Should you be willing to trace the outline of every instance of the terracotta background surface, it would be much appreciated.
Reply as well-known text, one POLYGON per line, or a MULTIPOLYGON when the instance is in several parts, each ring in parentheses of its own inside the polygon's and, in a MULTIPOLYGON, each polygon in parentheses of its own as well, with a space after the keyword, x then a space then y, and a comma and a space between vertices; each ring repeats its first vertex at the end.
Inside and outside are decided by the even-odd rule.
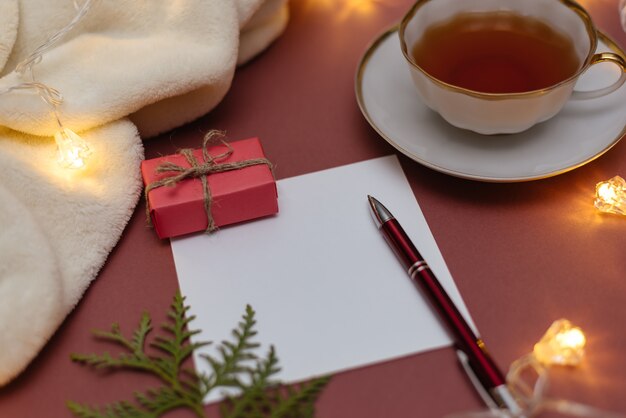
MULTIPOLYGON (((588 337, 588 356, 580 369, 554 369, 551 393, 626 414, 626 302, 625 218, 598 215, 591 206, 595 183, 618 174, 626 177, 626 145, 623 141, 606 155, 575 171, 546 180, 517 184, 485 184, 458 179, 434 172, 402 157, 401 161, 423 211, 460 290, 496 361, 503 367, 528 351, 554 319, 566 317, 583 327, 588 337)), ((231 92, 215 111, 195 123, 146 142, 146 157, 169 154, 181 147, 196 147, 205 129, 226 129, 231 139, 260 136, 268 157, 277 164, 277 177, 283 178, 393 153, 393 149, 371 129, 358 110, 352 88, 356 64, 373 37, 397 21, 411 4, 409 0, 370 0, 371 9, 351 7, 352 0, 296 0, 292 2, 292 17, 286 33, 265 53, 237 72, 231 92)), ((132 330, 144 310, 151 311, 157 324, 178 287, 169 241, 161 241, 145 227, 142 201, 102 271, 79 304, 38 357, 18 379, 0 391, 0 418, 70 417, 63 403, 68 400, 94 404, 130 398, 131 391, 155 384, 151 377, 129 372, 105 374, 69 362, 70 352, 100 352, 111 348, 89 336, 92 328, 106 329, 117 320, 125 331, 132 330)), ((482 408, 482 404, 461 372, 452 349, 444 349, 337 374, 318 402, 319 417, 441 417, 448 413, 482 408)), ((616 0, 588 0, 584 2, 599 26, 626 48, 626 36, 619 26, 616 0)), ((167 415, 178 418, 193 417, 185 410, 167 415)))

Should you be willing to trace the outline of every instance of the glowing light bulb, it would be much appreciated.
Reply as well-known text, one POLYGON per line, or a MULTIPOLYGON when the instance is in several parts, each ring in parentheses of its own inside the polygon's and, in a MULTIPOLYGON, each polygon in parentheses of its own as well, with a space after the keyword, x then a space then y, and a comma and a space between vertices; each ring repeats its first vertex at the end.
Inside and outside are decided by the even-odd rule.
POLYGON ((347 13, 352 13, 366 15, 370 14, 375 11, 376 7, 378 6, 379 0, 347 0, 344 7, 345 7, 344 11, 347 13))
POLYGON ((579 365, 583 358, 586 341, 585 335, 580 328, 575 326, 569 321, 561 318, 553 323, 538 343, 534 345, 533 354, 538 361, 547 365, 565 365, 574 366, 579 365))
POLYGON ((83 139, 71 130, 66 128, 61 128, 63 129, 55 134, 55 138, 58 149, 58 161, 60 165, 66 168, 78 169, 84 167, 88 158, 91 154, 91 151, 83 139))
POLYGON ((596 198, 593 205, 599 210, 603 212, 626 215, 626 182, 621 176, 616 176, 607 181, 601 182, 596 185, 596 198))

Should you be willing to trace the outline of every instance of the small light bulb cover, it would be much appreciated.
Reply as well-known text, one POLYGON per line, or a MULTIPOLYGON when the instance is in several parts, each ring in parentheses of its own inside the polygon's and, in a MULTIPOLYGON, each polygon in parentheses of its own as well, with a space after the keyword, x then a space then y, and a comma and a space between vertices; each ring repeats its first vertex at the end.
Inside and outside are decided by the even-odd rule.
POLYGON ((552 324, 538 343, 534 345, 533 354, 538 361, 546 365, 559 365, 576 366, 580 364, 583 358, 586 341, 585 335, 580 328, 575 326, 569 321, 565 319, 559 319, 552 324))
POLYGON ((600 182, 596 185, 596 198, 593 205, 599 210, 603 212, 624 215, 626 215, 626 180, 619 176, 615 176, 609 180, 600 182))
POLYGON ((55 140, 57 144, 58 152, 58 161, 60 165, 66 168, 78 169, 85 166, 87 160, 91 154, 91 152, 85 141, 73 131, 63 127, 60 131, 55 134, 55 140))

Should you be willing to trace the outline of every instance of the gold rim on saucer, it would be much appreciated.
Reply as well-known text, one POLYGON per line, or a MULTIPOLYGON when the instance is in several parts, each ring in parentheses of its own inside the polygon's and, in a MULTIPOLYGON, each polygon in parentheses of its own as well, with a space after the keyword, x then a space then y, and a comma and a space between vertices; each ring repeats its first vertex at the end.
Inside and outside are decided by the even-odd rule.
MULTIPOLYGON (((379 47, 389 36, 397 34, 400 24, 396 24, 377 37, 369 46, 358 64, 355 79, 355 91, 358 105, 363 115, 372 128, 385 140, 404 155, 421 164, 434 170, 460 178, 486 182, 503 183, 521 182, 544 179, 565 173, 580 167, 596 159, 605 153, 618 143, 626 133, 626 122, 619 134, 609 143, 593 155, 586 159, 563 168, 539 175, 532 175, 517 177, 494 177, 477 175, 454 170, 433 163, 402 147, 386 134, 374 121, 366 107, 363 95, 363 75, 371 57, 379 47)), ((603 43, 611 50, 622 57, 626 57, 626 53, 608 36, 598 29, 596 38, 603 43)))

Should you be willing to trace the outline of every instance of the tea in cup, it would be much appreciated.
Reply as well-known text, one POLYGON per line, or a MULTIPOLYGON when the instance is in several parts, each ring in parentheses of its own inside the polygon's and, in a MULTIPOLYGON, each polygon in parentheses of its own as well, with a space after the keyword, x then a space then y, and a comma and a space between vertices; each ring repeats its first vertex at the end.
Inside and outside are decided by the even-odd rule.
POLYGON ((626 80, 626 61, 619 55, 610 52, 596 53, 597 33, 590 16, 580 5, 570 0, 418 0, 402 20, 399 31, 402 50, 410 69, 414 84, 423 101, 452 125, 484 134, 518 133, 556 115, 570 99, 590 99, 606 95, 618 89, 626 80), (590 66, 602 62, 611 62, 619 67, 621 76, 609 86, 593 91, 573 91, 577 80, 590 66))

